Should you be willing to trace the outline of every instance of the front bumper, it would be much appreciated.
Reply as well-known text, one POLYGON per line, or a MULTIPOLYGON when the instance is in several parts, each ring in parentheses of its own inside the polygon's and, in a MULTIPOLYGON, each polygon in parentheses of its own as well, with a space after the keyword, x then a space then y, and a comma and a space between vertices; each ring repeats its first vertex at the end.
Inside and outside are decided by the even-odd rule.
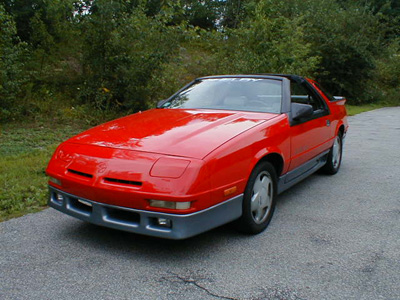
POLYGON ((110 205, 80 198, 62 191, 51 186, 49 186, 50 193, 48 205, 66 214, 91 223, 120 230, 158 237, 172 239, 184 239, 201 233, 234 220, 240 217, 242 213, 242 206, 243 196, 242 194, 204 210, 189 214, 183 215, 154 212, 110 205), (171 227, 165 227, 158 225, 157 218, 169 219, 171 227))

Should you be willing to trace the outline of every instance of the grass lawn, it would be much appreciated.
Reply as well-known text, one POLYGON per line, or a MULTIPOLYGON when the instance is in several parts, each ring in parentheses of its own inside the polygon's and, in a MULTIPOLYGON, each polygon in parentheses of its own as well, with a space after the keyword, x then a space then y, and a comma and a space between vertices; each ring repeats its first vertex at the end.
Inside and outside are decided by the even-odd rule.
POLYGON ((385 105, 375 104, 368 104, 356 106, 352 105, 347 105, 346 103, 346 109, 349 116, 351 116, 364 112, 380 108, 385 107, 385 105))
POLYGON ((47 195, 47 177, 45 174, 45 169, 50 158, 53 152, 60 142, 86 129, 88 125, 69 122, 70 124, 27 123, 27 124, 16 123, 0 125, 0 221, 2 221, 28 213, 37 211, 46 207, 47 195))

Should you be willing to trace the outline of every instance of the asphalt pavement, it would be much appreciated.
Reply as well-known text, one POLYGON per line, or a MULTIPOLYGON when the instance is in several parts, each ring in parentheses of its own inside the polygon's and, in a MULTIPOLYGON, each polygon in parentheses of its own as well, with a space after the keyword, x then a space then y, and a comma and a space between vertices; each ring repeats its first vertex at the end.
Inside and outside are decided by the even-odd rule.
POLYGON ((367 112, 349 118, 350 127, 345 144, 343 164, 339 173, 333 176, 315 174, 279 196, 276 212, 267 231, 255 236, 249 236, 238 233, 227 225, 184 241, 170 241, 117 231, 88 224, 51 209, 0 223, 0 299, 231 299, 400 299, 400 106, 367 112))

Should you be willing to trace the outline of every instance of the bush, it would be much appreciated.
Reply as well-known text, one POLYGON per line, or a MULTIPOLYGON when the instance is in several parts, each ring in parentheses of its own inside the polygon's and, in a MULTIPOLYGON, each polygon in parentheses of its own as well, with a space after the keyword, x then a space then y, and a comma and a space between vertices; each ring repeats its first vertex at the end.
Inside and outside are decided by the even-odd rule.
POLYGON ((236 29, 227 31, 227 35, 225 41, 219 54, 221 63, 221 70, 225 73, 290 73, 306 75, 313 75, 320 59, 317 55, 312 54, 311 44, 304 39, 304 29, 302 25, 303 17, 288 18, 281 13, 271 1, 260 1, 254 8, 254 12, 236 29))
POLYGON ((378 59, 376 64, 377 68, 373 78, 370 82, 371 88, 375 93, 375 97, 385 104, 389 105, 393 105, 400 106, 400 38, 392 42, 387 48, 384 55, 379 59, 378 59))
POLYGON ((146 109, 149 96, 147 87, 152 75, 159 70, 161 65, 168 59, 173 50, 177 48, 178 42, 178 28, 166 25, 169 19, 164 16, 147 17, 142 7, 135 8, 132 13, 128 13, 125 6, 121 4, 119 6, 112 3, 98 1, 97 9, 92 15, 85 18, 82 26, 85 33, 85 39, 83 61, 84 79, 79 96, 83 103, 91 103, 96 109, 108 111, 113 109, 134 111, 146 109))
POLYGON ((20 113, 18 106, 19 98, 21 97, 22 87, 28 79, 23 71, 23 60, 26 48, 26 44, 21 42, 20 41, 16 34, 16 26, 10 15, 6 14, 4 7, 0 5, 0 75, 0 121, 14 117, 20 113))

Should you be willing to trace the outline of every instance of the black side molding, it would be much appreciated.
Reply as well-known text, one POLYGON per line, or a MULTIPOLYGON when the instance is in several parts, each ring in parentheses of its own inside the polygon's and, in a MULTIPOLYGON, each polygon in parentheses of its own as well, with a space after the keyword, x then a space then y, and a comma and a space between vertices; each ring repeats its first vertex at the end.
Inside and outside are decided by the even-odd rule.
POLYGON ((295 169, 279 177, 278 184, 278 194, 279 194, 301 181, 315 172, 319 169, 326 164, 328 154, 330 150, 327 150, 295 169))

